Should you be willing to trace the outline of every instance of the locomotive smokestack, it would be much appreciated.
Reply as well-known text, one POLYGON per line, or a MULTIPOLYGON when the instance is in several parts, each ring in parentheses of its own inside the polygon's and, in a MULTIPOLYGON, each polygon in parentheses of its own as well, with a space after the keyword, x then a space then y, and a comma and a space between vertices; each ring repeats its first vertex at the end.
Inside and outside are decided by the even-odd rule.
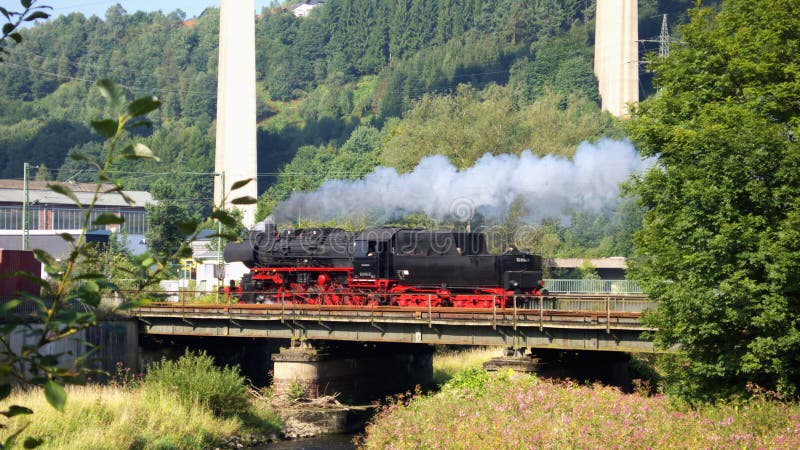
POLYGON ((254 226, 253 230, 271 235, 275 234, 277 230, 273 216, 269 214, 265 219, 258 223, 254 226))

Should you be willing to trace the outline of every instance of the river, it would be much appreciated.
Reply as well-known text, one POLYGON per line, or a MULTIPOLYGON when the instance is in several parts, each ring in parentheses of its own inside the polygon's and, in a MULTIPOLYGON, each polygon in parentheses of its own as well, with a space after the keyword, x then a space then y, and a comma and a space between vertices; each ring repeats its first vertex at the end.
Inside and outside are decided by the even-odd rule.
POLYGON ((353 442, 354 434, 334 434, 310 438, 282 441, 266 444, 261 446, 253 447, 252 450, 355 450, 356 447, 353 442))

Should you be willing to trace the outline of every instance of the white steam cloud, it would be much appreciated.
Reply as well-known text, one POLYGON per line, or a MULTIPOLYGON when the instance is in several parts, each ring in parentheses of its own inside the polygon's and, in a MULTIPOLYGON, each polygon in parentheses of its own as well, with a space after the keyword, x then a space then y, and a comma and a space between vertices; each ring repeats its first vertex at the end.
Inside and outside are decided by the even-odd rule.
POLYGON ((299 219, 329 220, 333 218, 370 216, 387 221, 412 212, 422 212, 437 220, 449 217, 466 222, 476 211, 488 217, 503 218, 508 214, 512 202, 519 197, 530 212, 527 220, 536 221, 546 218, 557 218, 567 222, 571 212, 578 210, 597 211, 618 201, 619 185, 633 173, 640 173, 652 164, 651 160, 643 160, 630 142, 603 139, 594 144, 586 142, 580 144, 573 159, 554 156, 539 157, 526 150, 518 156, 509 154, 494 156, 488 153, 479 159, 474 166, 460 171, 444 156, 424 157, 412 172, 400 175, 392 168, 379 167, 363 179, 355 181, 328 180, 315 192, 297 193, 277 206, 273 214, 278 223, 299 219))

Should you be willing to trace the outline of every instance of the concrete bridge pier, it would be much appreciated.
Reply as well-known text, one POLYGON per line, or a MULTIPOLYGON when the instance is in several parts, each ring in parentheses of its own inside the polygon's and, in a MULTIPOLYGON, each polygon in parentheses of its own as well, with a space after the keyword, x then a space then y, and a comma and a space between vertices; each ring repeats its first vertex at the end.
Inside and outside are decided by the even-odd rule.
POLYGON ((572 351, 532 348, 528 355, 525 348, 509 348, 504 357, 494 358, 483 365, 486 370, 504 370, 511 369, 519 372, 534 373, 542 377, 549 378, 571 379, 583 383, 599 382, 603 384, 618 387, 624 392, 632 392, 632 383, 629 365, 630 354, 622 352, 572 351))
POLYGON ((281 349, 279 353, 272 355, 273 367, 273 395, 294 398, 302 396, 312 398, 324 395, 337 394, 340 402, 352 404, 367 402, 412 389, 418 384, 424 387, 432 385, 433 376, 432 361, 433 350, 431 346, 418 344, 362 343, 323 341, 294 341, 290 347, 281 349))
POLYGON ((558 378, 568 378, 583 383, 591 383, 598 382, 606 385, 618 387, 624 392, 632 392, 632 383, 629 365, 630 354, 622 352, 576 351, 566 351, 547 349, 532 349, 532 353, 548 362, 548 367, 543 375, 558 378))

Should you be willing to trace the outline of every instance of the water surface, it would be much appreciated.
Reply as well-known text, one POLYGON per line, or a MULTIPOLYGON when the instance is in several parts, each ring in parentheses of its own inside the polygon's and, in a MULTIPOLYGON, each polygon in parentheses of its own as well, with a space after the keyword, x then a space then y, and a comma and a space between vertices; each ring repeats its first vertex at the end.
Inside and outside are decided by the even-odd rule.
POLYGON ((301 439, 282 441, 266 444, 261 446, 253 447, 254 450, 355 450, 355 446, 352 441, 355 436, 352 434, 336 434, 332 435, 301 439))

